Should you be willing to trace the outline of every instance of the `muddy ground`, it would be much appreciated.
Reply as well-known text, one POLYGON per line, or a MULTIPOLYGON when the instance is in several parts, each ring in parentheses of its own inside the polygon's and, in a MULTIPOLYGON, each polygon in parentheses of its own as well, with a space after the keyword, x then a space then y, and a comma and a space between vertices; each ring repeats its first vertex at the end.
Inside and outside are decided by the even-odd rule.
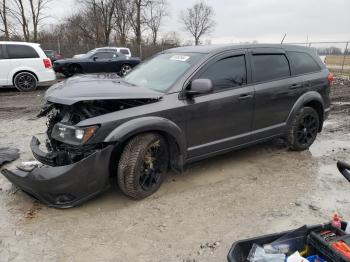
MULTIPOLYGON (((337 78, 332 90, 333 103, 331 116, 325 124, 325 128, 309 151, 301 152, 290 152, 280 145, 267 143, 200 162, 188 167, 182 175, 170 175, 159 191, 148 199, 141 201, 130 200, 114 189, 79 207, 66 210, 59 210, 45 207, 11 185, 4 177, 0 176, 0 261, 224 261, 231 245, 235 241, 243 238, 290 229, 306 224, 327 222, 334 211, 350 220, 350 186, 338 173, 335 166, 337 160, 350 160, 350 80, 337 78)), ((33 159, 28 147, 31 136, 45 131, 45 120, 35 119, 45 89, 26 94, 3 88, 0 92, 0 147, 18 147, 21 151, 21 158, 7 167, 14 166, 20 162, 33 159)))

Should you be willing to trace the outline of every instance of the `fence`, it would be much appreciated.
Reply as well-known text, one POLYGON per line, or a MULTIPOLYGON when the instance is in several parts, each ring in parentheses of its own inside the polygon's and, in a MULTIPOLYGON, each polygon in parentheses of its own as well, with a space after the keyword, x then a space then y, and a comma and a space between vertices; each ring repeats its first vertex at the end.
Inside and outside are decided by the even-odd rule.
POLYGON ((345 72, 350 72, 350 55, 349 48, 350 50, 349 41, 336 41, 334 42, 313 42, 291 43, 285 43, 287 44, 304 45, 315 49, 318 54, 323 60, 327 65, 330 70, 343 73, 345 72))

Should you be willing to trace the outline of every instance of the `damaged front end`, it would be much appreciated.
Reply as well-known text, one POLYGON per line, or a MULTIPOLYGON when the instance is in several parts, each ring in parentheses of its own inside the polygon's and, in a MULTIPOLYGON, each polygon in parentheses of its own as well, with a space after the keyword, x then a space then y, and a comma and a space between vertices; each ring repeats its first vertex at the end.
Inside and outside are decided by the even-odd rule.
POLYGON ((49 206, 59 208, 66 208, 78 205, 104 191, 109 187, 110 167, 110 160, 117 143, 108 143, 96 141, 90 142, 101 127, 99 124, 86 127, 81 127, 77 124, 84 120, 142 105, 156 101, 155 99, 120 99, 118 100, 84 101, 69 105, 58 104, 48 102, 42 109, 38 116, 41 117, 47 117, 47 139, 41 143, 38 138, 33 137, 30 144, 31 149, 34 156, 39 162, 25 166, 20 166, 13 170, 2 170, 3 175, 14 184, 27 193, 41 201, 49 206))
POLYGON ((44 153, 39 148, 40 142, 34 137, 31 144, 32 151, 36 159, 47 165, 54 166, 59 166, 72 164, 82 160, 96 151, 103 149, 109 145, 101 141, 89 142, 95 135, 101 127, 97 124, 92 126, 82 127, 76 125, 85 120, 118 111, 146 104, 155 101, 150 99, 127 99, 125 100, 88 101, 75 103, 74 105, 67 105, 53 104, 49 103, 45 105, 37 117, 47 116, 47 139, 44 146, 48 153, 44 153))

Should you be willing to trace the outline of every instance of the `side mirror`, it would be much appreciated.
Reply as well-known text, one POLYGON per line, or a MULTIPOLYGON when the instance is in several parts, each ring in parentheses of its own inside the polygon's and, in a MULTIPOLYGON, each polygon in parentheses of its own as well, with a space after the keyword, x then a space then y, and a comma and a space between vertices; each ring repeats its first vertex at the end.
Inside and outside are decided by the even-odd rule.
POLYGON ((93 61, 95 61, 99 58, 95 56, 94 58, 93 56, 93 61))
POLYGON ((337 164, 338 169, 343 176, 350 182, 350 165, 343 162, 340 162, 340 160, 337 164))
POLYGON ((195 95, 203 94, 207 94, 212 92, 213 90, 213 84, 211 80, 209 79, 197 79, 193 81, 192 81, 190 89, 185 91, 187 96, 189 96, 191 97, 195 95))

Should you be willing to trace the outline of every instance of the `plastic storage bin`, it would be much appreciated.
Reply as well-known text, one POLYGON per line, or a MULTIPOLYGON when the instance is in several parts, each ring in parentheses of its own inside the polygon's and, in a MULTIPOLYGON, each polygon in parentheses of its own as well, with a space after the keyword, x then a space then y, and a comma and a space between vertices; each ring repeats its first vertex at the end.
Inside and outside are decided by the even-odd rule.
MULTIPOLYGON (((271 234, 253 238, 238 241, 233 244, 228 254, 227 258, 229 262, 247 262, 247 258, 252 247, 254 243, 261 246, 268 244, 280 238, 286 234, 293 232, 294 230, 282 232, 281 233, 271 234)), ((303 236, 301 240, 304 241, 305 245, 307 244, 307 240, 308 236, 312 231, 325 229, 329 228, 330 224, 324 224, 313 226, 307 227, 307 233, 303 236)), ((342 230, 345 230, 346 223, 342 223, 342 230)), ((330 262, 332 261, 327 261, 330 262)))

